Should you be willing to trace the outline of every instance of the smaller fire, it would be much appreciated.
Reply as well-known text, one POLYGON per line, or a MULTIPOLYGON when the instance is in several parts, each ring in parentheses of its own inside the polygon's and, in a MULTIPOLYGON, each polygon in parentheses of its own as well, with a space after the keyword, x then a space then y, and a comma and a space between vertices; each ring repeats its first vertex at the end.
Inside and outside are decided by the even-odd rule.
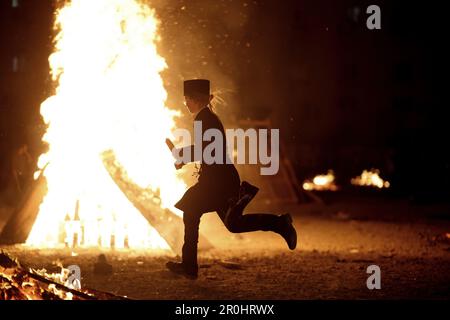
MULTIPOLYGON (((6 254, 2 252, 0 254, 0 300, 59 300, 57 299, 70 300, 79 298, 74 296, 72 286, 65 287, 71 271, 63 267, 61 263, 57 263, 61 269, 61 273, 48 273, 46 269, 37 270, 24 268, 15 260, 11 258, 6 254)), ((88 294, 80 292, 83 295, 88 294)))
POLYGON ((334 182, 335 178, 334 173, 332 170, 328 170, 328 173, 323 175, 318 175, 314 177, 312 181, 310 180, 305 180, 303 184, 303 189, 309 191, 315 190, 316 191, 336 191, 338 188, 334 182))
POLYGON ((380 171, 376 169, 373 169, 369 171, 368 170, 364 170, 361 175, 350 180, 352 185, 363 186, 367 186, 376 187, 381 189, 384 188, 389 188, 391 184, 387 181, 383 180, 380 176, 380 171))
POLYGON ((61 273, 48 273, 46 269, 38 269, 27 268, 21 265, 17 260, 10 257, 7 253, 0 251, 0 300, 86 300, 128 300, 128 298, 107 292, 86 288, 82 290, 79 282, 70 284, 70 279, 71 271, 65 267, 59 262, 56 263, 61 269, 61 273))

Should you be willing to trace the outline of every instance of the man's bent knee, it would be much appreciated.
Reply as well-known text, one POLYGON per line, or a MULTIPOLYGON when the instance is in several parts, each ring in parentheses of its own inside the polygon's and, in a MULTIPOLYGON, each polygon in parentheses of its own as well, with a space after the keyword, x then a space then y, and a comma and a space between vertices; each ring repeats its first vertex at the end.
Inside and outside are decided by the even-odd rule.
POLYGON ((239 218, 234 218, 232 219, 226 219, 225 224, 227 230, 233 233, 241 233, 240 220, 239 218))

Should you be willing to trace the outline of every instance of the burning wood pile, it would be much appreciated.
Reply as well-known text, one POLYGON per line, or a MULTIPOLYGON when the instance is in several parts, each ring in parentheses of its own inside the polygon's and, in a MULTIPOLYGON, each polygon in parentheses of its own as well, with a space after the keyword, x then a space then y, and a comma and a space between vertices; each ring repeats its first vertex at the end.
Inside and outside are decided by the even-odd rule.
POLYGON ((335 191, 339 189, 335 183, 335 176, 333 171, 329 170, 327 174, 319 175, 315 176, 312 180, 305 180, 303 184, 303 189, 307 191, 335 191))
POLYGON ((61 273, 49 273, 44 269, 37 270, 21 266, 17 260, 12 258, 4 252, 0 252, 0 300, 122 300, 127 298, 108 293, 90 289, 76 290, 69 280, 71 275, 71 271, 60 265, 61 269, 61 273))
POLYGON ((380 189, 385 188, 389 188, 391 184, 387 181, 383 180, 380 176, 380 171, 376 169, 371 169, 373 170, 364 170, 361 175, 351 179, 351 183, 352 185, 369 187, 376 187, 380 189))
MULTIPOLYGON (((333 170, 329 170, 327 174, 316 175, 312 180, 305 180, 302 187, 306 191, 336 191, 340 189, 340 187, 336 185, 335 176, 333 170)), ((372 169, 370 170, 363 170, 362 174, 350 180, 351 185, 361 187, 374 187, 379 189, 388 188, 390 187, 390 182, 382 179, 380 176, 380 170, 376 169, 372 169)))
MULTIPOLYGON (((181 254, 181 250, 183 243, 184 227, 182 218, 168 209, 163 209, 160 205, 161 200, 159 194, 155 193, 149 188, 144 189, 140 187, 130 179, 124 167, 118 161, 112 150, 108 150, 102 153, 102 161, 109 174, 119 188, 127 198, 139 211, 152 226, 167 243, 175 254, 181 254)), ((201 233, 199 236, 199 250, 207 250, 212 248, 211 244, 201 233)))
POLYGON ((9 244, 22 243, 39 248, 77 247, 92 248, 96 247, 116 249, 171 249, 178 254, 181 249, 182 231, 177 223, 172 223, 168 218, 182 222, 173 205, 182 195, 187 187, 173 166, 173 157, 165 144, 166 137, 174 138, 175 119, 180 115, 166 105, 167 93, 160 73, 167 68, 164 58, 158 54, 159 22, 152 8, 138 0, 83 0, 79 1, 58 1, 54 15, 54 49, 49 58, 50 70, 53 81, 54 93, 41 104, 40 112, 47 127, 42 140, 49 147, 38 159, 36 176, 41 175, 46 189, 35 196, 36 200, 29 204, 31 214, 22 214, 27 223, 26 231, 19 222, 10 224, 4 237, 0 236, 0 242, 9 244), (132 184, 112 181, 101 155, 106 150, 112 150, 120 163, 126 169, 127 177, 132 184), (151 225, 162 221, 170 222, 170 226, 161 231, 155 231, 160 225, 151 225), (117 185, 134 188, 125 194, 117 185), (141 201, 150 200, 151 204, 141 206, 141 201), (18 229, 24 230, 20 236, 16 236, 18 229), (139 212, 139 208, 144 208, 147 212, 139 212), (78 128, 82 122, 83 129, 78 128))

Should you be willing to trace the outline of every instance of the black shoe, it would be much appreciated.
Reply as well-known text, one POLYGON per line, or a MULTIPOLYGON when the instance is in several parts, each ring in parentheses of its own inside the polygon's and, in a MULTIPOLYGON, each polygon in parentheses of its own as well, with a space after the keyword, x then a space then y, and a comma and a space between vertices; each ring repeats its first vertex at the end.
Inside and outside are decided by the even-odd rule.
POLYGON ((282 235, 288 245, 288 246, 290 250, 294 250, 296 248, 297 242, 297 233, 292 223, 293 222, 292 218, 290 214, 283 214, 283 215, 279 217, 282 219, 281 226, 280 234, 282 235))
POLYGON ((166 267, 172 272, 176 274, 182 275, 192 280, 197 279, 198 275, 198 271, 193 269, 194 270, 188 270, 183 263, 180 263, 170 261, 166 263, 166 267))

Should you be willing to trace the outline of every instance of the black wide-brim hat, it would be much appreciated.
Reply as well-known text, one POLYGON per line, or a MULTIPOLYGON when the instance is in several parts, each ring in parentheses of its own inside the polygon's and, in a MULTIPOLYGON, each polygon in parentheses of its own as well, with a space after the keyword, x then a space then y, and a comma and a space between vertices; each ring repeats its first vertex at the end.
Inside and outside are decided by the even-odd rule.
POLYGON ((210 94, 210 81, 206 79, 191 79, 193 80, 188 80, 184 81, 184 96, 206 95, 209 96, 210 94))

